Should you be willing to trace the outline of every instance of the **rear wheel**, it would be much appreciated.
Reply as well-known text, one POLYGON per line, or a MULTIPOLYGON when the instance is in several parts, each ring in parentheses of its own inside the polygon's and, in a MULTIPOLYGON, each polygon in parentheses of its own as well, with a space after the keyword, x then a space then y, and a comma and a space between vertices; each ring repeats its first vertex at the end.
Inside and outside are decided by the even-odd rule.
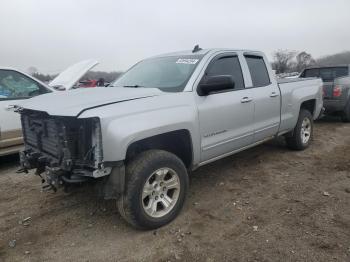
POLYGON ((308 110, 302 109, 301 108, 299 115, 298 121, 293 131, 293 133, 286 136, 286 140, 288 147, 294 150, 303 150, 307 148, 311 142, 313 133, 313 119, 312 115, 308 110))
POLYGON ((126 168, 126 190, 124 194, 118 201, 118 208, 121 214, 129 223, 138 228, 151 229, 160 227, 172 221, 180 212, 184 203, 186 194, 188 189, 189 182, 186 168, 180 159, 176 156, 168 152, 159 150, 150 150, 142 153, 129 163, 126 168))

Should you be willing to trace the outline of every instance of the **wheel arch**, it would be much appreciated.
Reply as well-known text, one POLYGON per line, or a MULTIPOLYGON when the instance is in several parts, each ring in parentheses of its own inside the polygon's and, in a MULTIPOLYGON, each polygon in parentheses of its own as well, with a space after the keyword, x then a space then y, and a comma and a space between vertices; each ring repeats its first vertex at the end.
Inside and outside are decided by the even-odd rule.
POLYGON ((313 117, 315 117, 316 101, 316 99, 308 99, 310 100, 306 100, 301 103, 300 108, 299 110, 303 109, 307 110, 311 113, 313 117))
POLYGON ((148 150, 154 149, 163 150, 172 153, 178 157, 182 160, 187 169, 191 169, 193 165, 193 161, 194 157, 192 140, 191 135, 189 130, 185 129, 180 129, 178 130, 172 131, 156 135, 138 140, 133 142, 127 147, 126 156, 126 160, 131 159, 141 152, 148 150))

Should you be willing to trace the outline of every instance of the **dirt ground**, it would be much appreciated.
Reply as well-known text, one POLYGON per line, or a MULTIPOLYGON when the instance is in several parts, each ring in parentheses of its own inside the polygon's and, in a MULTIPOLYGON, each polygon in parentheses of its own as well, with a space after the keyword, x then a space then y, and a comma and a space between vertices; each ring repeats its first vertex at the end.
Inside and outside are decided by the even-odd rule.
POLYGON ((17 157, 0 158, 0 261, 264 261, 350 261, 350 124, 345 124, 335 119, 326 119, 316 123, 313 145, 304 152, 289 151, 284 145, 284 141, 274 141, 219 161, 201 168, 192 174, 189 196, 181 214, 174 222, 156 231, 138 231, 133 229, 123 221, 116 210, 114 201, 97 200, 90 187, 84 187, 74 192, 45 193, 40 191, 40 179, 32 175, 16 174, 17 157))

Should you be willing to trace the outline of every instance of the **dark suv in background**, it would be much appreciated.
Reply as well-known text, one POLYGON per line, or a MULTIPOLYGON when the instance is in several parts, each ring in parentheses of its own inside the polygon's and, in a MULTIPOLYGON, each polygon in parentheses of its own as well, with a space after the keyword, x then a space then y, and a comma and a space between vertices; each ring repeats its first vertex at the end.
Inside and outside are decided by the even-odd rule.
POLYGON ((300 76, 301 78, 316 77, 321 78, 324 83, 323 89, 324 97, 325 114, 340 115, 344 122, 350 122, 350 65, 341 65, 339 66, 319 66, 305 69, 300 76))

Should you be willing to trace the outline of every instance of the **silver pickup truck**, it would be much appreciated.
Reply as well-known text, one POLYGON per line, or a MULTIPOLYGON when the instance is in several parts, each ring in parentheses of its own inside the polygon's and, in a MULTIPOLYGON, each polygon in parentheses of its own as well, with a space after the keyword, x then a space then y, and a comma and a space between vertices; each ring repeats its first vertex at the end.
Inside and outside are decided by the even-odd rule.
POLYGON ((322 95, 322 81, 318 79, 299 79, 278 83, 264 54, 260 52, 240 50, 222 49, 203 50, 197 47, 193 50, 156 56, 137 63, 109 87, 43 95, 22 104, 18 109, 21 115, 25 149, 21 154, 22 170, 37 168, 36 173, 46 179, 45 188, 55 189, 60 186, 95 181, 99 193, 107 199, 116 199, 121 214, 131 224, 139 228, 157 228, 170 222, 180 213, 189 187, 188 173, 201 166, 259 144, 278 136, 285 136, 287 145, 294 150, 304 150, 312 140, 313 122, 319 115, 323 106, 322 95))

